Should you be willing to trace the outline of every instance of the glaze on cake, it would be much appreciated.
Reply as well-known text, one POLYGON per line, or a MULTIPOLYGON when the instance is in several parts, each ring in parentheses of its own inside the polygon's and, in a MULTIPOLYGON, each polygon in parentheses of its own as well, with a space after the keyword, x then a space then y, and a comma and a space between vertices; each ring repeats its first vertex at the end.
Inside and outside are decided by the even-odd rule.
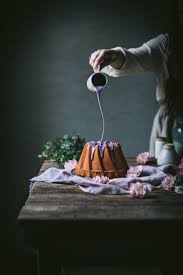
POLYGON ((126 173, 128 169, 128 166, 123 154, 120 144, 116 142, 111 142, 107 141, 101 142, 102 141, 94 142, 96 141, 92 141, 85 144, 79 161, 76 167, 75 171, 77 175, 85 177, 94 177, 98 175, 101 176, 106 176, 110 178, 123 177, 125 177, 126 173))

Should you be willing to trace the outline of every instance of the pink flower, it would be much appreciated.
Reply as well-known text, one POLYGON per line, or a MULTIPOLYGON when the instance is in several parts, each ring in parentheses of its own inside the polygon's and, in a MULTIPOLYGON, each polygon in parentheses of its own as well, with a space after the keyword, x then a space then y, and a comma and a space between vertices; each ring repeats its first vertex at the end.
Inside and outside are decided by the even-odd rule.
POLYGON ((137 156, 136 161, 136 162, 140 164, 144 164, 150 160, 151 159, 150 156, 149 152, 144 152, 142 153, 141 153, 137 156))
POLYGON ((145 197, 145 195, 152 191, 152 188, 150 184, 146 183, 143 183, 138 182, 134 183, 131 183, 129 191, 132 197, 143 198, 145 197))
POLYGON ((64 167, 65 170, 70 173, 73 169, 74 170, 77 164, 77 162, 74 158, 73 160, 68 160, 70 161, 65 162, 64 167))
POLYGON ((140 176, 140 175, 142 171, 142 166, 137 166, 135 167, 130 167, 127 171, 126 177, 129 178, 135 178, 139 176, 140 176))
POLYGON ((166 177, 162 180, 162 181, 160 186, 165 190, 172 190, 175 186, 175 177, 173 176, 168 176, 166 177))
POLYGON ((91 180, 96 181, 94 182, 104 184, 108 183, 109 179, 108 177, 104 176, 98 176, 98 175, 91 180))
POLYGON ((180 163, 178 166, 178 168, 183 169, 183 158, 181 158, 180 163))

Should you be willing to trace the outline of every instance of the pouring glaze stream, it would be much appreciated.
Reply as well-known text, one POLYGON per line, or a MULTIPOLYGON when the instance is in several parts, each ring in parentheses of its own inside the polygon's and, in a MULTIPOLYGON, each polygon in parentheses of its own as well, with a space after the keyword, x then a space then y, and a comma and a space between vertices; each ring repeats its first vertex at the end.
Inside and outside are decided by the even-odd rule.
POLYGON ((100 140, 101 143, 103 140, 105 128, 105 121, 103 112, 100 100, 101 93, 106 85, 107 85, 108 80, 105 74, 98 72, 99 73, 95 73, 90 76, 87 81, 87 86, 90 91, 95 92, 96 92, 98 103, 102 119, 102 132, 100 140))

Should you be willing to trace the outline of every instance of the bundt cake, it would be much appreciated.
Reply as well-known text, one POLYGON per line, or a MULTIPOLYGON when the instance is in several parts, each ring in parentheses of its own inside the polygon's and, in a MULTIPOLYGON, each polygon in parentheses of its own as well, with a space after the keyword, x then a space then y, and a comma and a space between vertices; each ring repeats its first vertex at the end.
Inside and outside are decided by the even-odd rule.
POLYGON ((92 141, 85 144, 80 158, 75 170, 76 174, 80 176, 87 177, 94 177, 98 175, 101 176, 106 176, 110 178, 123 177, 125 177, 126 173, 128 169, 128 166, 123 154, 120 144, 116 142, 111 142, 107 141, 101 142, 99 141, 97 142, 92 141))

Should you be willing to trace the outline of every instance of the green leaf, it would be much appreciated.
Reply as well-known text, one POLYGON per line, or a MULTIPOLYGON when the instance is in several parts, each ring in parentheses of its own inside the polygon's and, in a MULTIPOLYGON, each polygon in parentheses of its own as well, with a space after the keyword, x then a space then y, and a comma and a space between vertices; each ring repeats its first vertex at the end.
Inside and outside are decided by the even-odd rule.
POLYGON ((43 146, 42 152, 37 156, 42 158, 51 159, 58 163, 59 166, 63 168, 66 161, 73 159, 79 160, 83 147, 85 143, 85 138, 82 138, 78 135, 76 135, 70 136, 66 134, 61 138, 57 138, 54 140, 50 140, 46 142, 43 146))

